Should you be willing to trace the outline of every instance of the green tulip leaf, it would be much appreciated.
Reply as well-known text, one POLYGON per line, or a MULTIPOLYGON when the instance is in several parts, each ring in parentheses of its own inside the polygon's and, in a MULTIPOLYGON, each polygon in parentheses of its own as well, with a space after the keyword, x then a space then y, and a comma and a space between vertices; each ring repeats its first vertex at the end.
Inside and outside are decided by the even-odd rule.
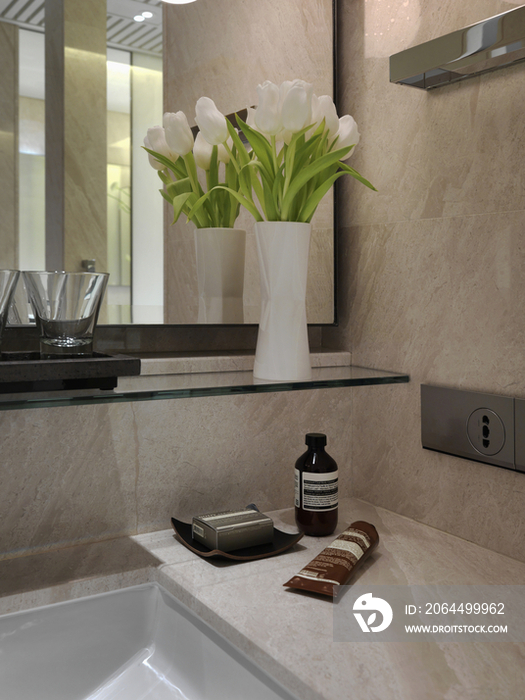
POLYGON ((374 191, 378 190, 367 180, 356 171, 345 163, 340 163, 340 166, 345 173, 349 174, 360 182, 368 187, 374 191))
POLYGON ((265 200, 264 189, 262 184, 257 175, 258 165, 257 161, 251 161, 249 165, 249 169, 251 180, 252 187, 256 197, 263 211, 265 218, 268 218, 268 212, 266 206, 265 200))
POLYGON ((272 175, 274 174, 273 153, 271 145, 264 136, 247 125, 241 118, 237 116, 237 121, 250 144, 255 154, 263 166, 267 169, 268 173, 272 175))
POLYGON ((144 146, 141 147, 167 168, 171 170, 178 176, 186 177, 185 169, 181 169, 179 162, 178 164, 179 158, 176 162, 171 160, 165 156, 144 146))
POLYGON ((209 171, 207 172, 208 188, 213 187, 218 184, 218 170, 219 166, 218 161, 218 148, 215 144, 212 149, 212 152, 209 171))
POLYGON ((197 169, 193 152, 190 152, 183 157, 183 159, 187 169, 187 173, 191 183, 193 191, 200 196, 204 193, 203 192, 198 179, 197 169))
MULTIPOLYGON (((228 131, 239 156, 241 167, 245 165, 250 161, 250 157, 244 145, 241 140, 239 135, 236 129, 233 125, 228 118, 227 123, 228 131)), ((234 163, 235 161, 235 153, 234 155, 234 163)), ((240 119, 237 117, 238 121, 240 119)))
POLYGON ((346 153, 346 149, 342 149, 326 154, 317 160, 311 163, 300 172, 295 179, 293 179, 287 192, 283 199, 281 213, 284 220, 288 220, 289 212, 294 199, 301 188, 313 177, 326 168, 338 161, 340 157, 344 157, 346 153))
POLYGON ((301 211, 299 220, 303 222, 310 222, 312 217, 316 210, 321 200, 327 193, 337 179, 346 173, 340 171, 325 180, 307 199, 307 203, 301 211))
POLYGON ((171 206, 173 201, 172 199, 163 189, 159 189, 159 191, 163 198, 164 198, 171 206))
POLYGON ((163 170, 158 170, 157 173, 163 184, 168 185, 173 182, 173 180, 168 173, 168 169, 167 168, 163 170))
POLYGON ((171 202, 173 207, 174 215, 173 219, 172 224, 176 223, 182 212, 184 207, 194 192, 184 192, 180 194, 173 198, 171 202))
POLYGON ((172 199, 176 196, 185 192, 192 192, 191 184, 188 177, 180 180, 175 181, 171 181, 166 187, 166 192, 172 199))
MULTIPOLYGON (((238 192, 222 185, 218 185, 215 189, 222 189, 228 191, 232 197, 233 197, 253 215, 257 222, 263 220, 254 203, 244 197, 238 192)), ((192 219, 193 217, 208 199, 210 196, 211 192, 208 192, 195 202, 188 215, 188 219, 192 219)))

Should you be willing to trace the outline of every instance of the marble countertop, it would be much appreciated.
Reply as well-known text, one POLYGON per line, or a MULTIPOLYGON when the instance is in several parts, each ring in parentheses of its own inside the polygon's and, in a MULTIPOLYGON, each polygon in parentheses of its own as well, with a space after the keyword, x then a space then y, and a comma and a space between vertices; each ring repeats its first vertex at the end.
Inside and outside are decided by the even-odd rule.
MULTIPOLYGON (((175 539, 172 529, 86 545, 0 562, 0 613, 72 598, 152 580, 160 583, 302 700, 351 700, 517 700, 525 697, 525 645, 508 642, 334 642, 333 621, 338 608, 331 600, 293 591, 282 586, 336 537, 302 539, 289 553, 263 560, 239 563, 198 558, 175 539)), ((374 523, 380 535, 380 545, 350 582, 359 584, 440 585, 519 585, 525 583, 525 564, 359 500, 349 499, 340 504, 340 522, 336 534, 357 519, 374 523)), ((293 510, 271 513, 277 528, 294 532, 293 510)))

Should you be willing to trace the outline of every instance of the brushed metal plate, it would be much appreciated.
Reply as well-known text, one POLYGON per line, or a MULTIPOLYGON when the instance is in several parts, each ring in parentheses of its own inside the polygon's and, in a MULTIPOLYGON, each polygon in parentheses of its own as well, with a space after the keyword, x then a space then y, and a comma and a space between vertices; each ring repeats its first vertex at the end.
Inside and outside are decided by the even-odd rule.
MULTIPOLYGON (((514 398, 427 385, 421 385, 421 440, 424 448, 514 470, 514 398), (485 454, 474 447, 468 435, 469 418, 479 409, 484 409, 497 415, 503 426, 503 439, 500 430, 498 434, 498 445, 503 444, 496 454, 485 454)), ((523 440, 523 463, 525 466, 525 439, 523 440)), ((525 425, 525 400, 524 403, 524 427, 525 425)), ((484 452, 490 452, 489 448, 484 452)))

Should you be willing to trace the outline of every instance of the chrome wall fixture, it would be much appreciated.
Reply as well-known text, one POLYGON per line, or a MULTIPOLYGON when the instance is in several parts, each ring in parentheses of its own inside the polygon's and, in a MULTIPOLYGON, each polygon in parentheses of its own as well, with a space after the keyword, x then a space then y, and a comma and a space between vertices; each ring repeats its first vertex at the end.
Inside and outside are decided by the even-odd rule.
POLYGON ((400 83, 427 90, 455 82, 525 60, 525 5, 523 5, 454 32, 400 52, 390 57, 390 82, 400 83))

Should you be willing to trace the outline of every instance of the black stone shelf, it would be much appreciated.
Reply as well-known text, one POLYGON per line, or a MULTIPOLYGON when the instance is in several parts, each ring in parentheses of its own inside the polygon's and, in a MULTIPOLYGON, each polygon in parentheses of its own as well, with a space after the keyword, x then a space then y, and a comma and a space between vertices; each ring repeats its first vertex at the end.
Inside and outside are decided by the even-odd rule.
POLYGON ((40 359, 40 352, 3 352, 0 357, 0 402, 4 394, 23 393, 48 392, 67 390, 108 390, 117 387, 119 376, 135 376, 140 374, 140 359, 123 355, 108 355, 94 352, 90 357, 40 359))

